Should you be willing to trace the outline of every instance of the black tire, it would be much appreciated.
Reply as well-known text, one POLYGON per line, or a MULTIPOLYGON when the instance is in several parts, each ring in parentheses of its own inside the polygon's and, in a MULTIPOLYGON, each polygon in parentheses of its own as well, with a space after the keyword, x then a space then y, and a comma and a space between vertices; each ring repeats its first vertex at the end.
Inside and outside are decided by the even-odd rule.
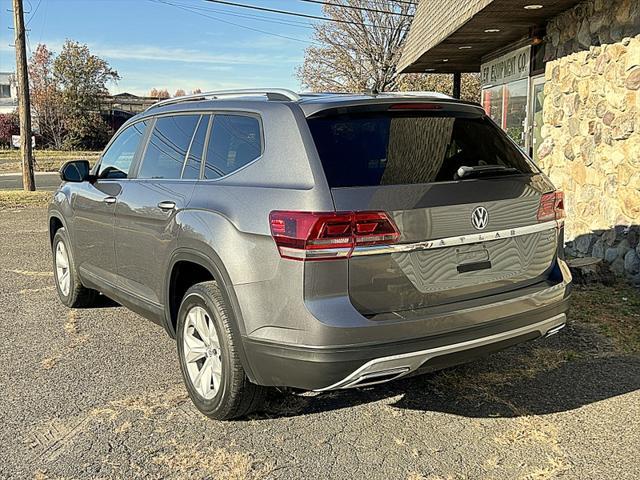
POLYGON ((218 420, 228 420, 245 416, 259 409, 263 406, 268 388, 251 383, 248 378, 242 366, 238 351, 238 344, 239 340, 234 334, 230 323, 235 321, 232 311, 226 302, 217 283, 214 280, 197 284, 188 289, 179 308, 176 334, 178 355, 183 378, 190 397, 196 407, 207 417, 218 420), (202 307, 215 327, 219 342, 222 367, 221 381, 219 387, 212 398, 207 398, 200 394, 194 385, 187 369, 187 362, 185 357, 184 338, 188 312, 195 306, 202 307))
POLYGON ((98 292, 83 286, 78 274, 72 252, 68 235, 64 227, 60 227, 56 232, 53 239, 52 246, 53 269, 56 288, 59 298, 64 305, 71 308, 80 308, 92 306, 95 302, 98 296, 98 292), (59 243, 63 243, 68 259, 68 269, 69 287, 66 295, 61 287, 56 266, 56 258, 59 243))

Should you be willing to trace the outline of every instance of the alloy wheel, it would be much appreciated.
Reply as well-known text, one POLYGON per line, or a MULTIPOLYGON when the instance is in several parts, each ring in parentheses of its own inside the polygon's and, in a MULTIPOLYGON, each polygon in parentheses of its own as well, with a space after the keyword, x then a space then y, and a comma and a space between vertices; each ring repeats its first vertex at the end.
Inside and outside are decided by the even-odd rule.
POLYGON ((187 371, 192 384, 200 396, 206 399, 212 399, 220 389, 222 377, 222 354, 214 320, 202 306, 194 306, 188 312, 184 323, 183 340, 183 353, 187 371))
POLYGON ((60 290, 65 297, 69 295, 70 287, 70 281, 69 258, 65 244, 61 240, 56 244, 55 256, 56 276, 60 290))

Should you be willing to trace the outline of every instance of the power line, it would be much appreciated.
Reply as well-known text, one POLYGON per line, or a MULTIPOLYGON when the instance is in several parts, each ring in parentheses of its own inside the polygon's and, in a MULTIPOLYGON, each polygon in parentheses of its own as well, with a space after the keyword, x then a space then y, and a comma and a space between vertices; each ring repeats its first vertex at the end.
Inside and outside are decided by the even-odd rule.
POLYGON ((413 17, 412 14, 403 13, 366 7, 359 7, 351 5, 335 3, 333 2, 318 0, 299 0, 299 1, 337 7, 370 12, 409 17, 413 17))
POLYGON ((317 44, 317 42, 309 41, 283 35, 239 24, 225 20, 200 12, 191 9, 182 5, 180 5, 163 0, 148 0, 151 1, 167 5, 204 17, 208 18, 227 24, 253 31, 264 34, 281 38, 306 44, 317 44))
POLYGON ((327 17, 288 11, 257 6, 227 1, 225 0, 204 0, 208 2, 221 4, 236 7, 256 10, 280 14, 300 17, 346 24, 370 27, 384 29, 394 29, 391 27, 377 26, 375 25, 338 19, 327 18, 327 17))
POLYGON ((48 8, 49 2, 46 2, 44 8, 43 15, 43 19, 41 23, 41 28, 40 35, 38 40, 38 44, 41 44, 45 29, 47 18, 48 8))
POLYGON ((25 27, 28 27, 32 20, 34 19, 37 12, 39 8, 42 1, 43 0, 39 0, 29 19, 26 23, 25 27))
POLYGON ((211 13, 214 12, 221 15, 230 16, 271 23, 276 23, 293 27, 314 29, 311 23, 307 21, 285 20, 273 19, 273 18, 260 15, 252 14, 232 13, 227 11, 198 6, 190 4, 187 5, 183 4, 179 4, 182 6, 194 10, 198 10, 211 13))
POLYGON ((404 0, 390 0, 393 1, 394 3, 407 4, 405 5, 417 6, 418 4, 417 2, 404 0))

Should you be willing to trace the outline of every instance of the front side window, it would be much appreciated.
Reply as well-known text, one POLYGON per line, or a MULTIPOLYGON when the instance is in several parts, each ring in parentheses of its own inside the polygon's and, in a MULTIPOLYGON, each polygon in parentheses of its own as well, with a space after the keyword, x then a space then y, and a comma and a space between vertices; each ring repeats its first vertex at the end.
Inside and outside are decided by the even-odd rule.
POLYGON ((123 179, 128 177, 131 165, 148 123, 146 120, 130 126, 120 133, 104 153, 101 160, 98 173, 98 178, 110 178, 123 179))
POLYGON ((147 146, 137 178, 158 179, 180 179, 187 151, 201 115, 174 115, 159 117, 156 121, 147 146))
POLYGON ((229 174, 246 165, 260 156, 262 151, 260 123, 257 118, 249 116, 220 114, 215 114, 213 120, 213 125, 207 148, 204 179, 215 179, 229 174))

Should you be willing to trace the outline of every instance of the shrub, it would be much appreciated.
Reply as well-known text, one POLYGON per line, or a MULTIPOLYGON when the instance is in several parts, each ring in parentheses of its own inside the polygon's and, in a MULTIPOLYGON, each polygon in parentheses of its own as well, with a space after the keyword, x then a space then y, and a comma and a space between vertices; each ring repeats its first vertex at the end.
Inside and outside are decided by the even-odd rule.
POLYGON ((19 119, 18 115, 14 113, 8 114, 0 114, 0 143, 3 147, 7 147, 11 146, 11 135, 19 135, 19 119))

